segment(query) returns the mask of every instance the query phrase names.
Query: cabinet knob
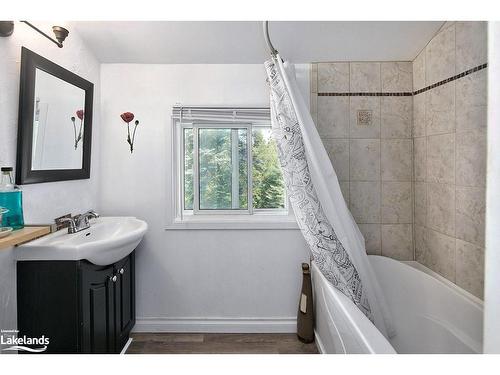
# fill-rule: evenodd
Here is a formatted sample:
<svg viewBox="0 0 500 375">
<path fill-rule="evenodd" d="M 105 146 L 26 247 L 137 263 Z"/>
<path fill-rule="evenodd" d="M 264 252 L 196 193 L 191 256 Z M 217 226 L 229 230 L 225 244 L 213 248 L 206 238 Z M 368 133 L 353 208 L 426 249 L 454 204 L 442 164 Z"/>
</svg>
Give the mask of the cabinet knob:
<svg viewBox="0 0 500 375">
<path fill-rule="evenodd" d="M 112 282 L 116 282 L 117 280 L 117 276 L 115 275 L 111 277 L 110 278 L 110 279 Z"/>
<path fill-rule="evenodd" d="M 119 271 L 119 273 L 123 275 L 124 274 L 124 270 L 122 267 Z"/>
</svg>

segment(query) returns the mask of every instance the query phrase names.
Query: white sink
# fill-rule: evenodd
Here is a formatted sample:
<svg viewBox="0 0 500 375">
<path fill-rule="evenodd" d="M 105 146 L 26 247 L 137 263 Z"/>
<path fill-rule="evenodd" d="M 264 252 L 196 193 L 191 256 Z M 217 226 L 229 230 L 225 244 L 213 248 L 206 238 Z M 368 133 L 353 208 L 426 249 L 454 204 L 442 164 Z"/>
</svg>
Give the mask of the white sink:
<svg viewBox="0 0 500 375">
<path fill-rule="evenodd" d="M 103 217 L 91 220 L 90 228 L 74 234 L 68 234 L 67 229 L 63 229 L 34 241 L 19 246 L 15 251 L 17 261 L 32 260 L 87 260 L 96 265 L 107 265 L 112 264 L 130 254 L 140 242 L 147 230 L 147 223 L 134 217 Z"/>
</svg>

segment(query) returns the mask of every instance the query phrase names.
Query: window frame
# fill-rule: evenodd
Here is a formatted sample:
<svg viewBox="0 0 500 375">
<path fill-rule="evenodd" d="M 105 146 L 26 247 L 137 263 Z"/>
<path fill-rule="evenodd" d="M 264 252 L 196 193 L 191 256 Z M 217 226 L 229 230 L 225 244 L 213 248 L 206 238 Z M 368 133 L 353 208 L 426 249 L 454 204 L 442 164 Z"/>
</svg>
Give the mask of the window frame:
<svg viewBox="0 0 500 375">
<path fill-rule="evenodd" d="M 229 215 L 252 214 L 253 208 L 249 202 L 253 202 L 252 193 L 252 175 L 251 171 L 252 165 L 251 156 L 251 124 L 245 123 L 230 123 L 226 124 L 214 123 L 204 121 L 202 122 L 194 122 L 190 125 L 185 124 L 181 124 L 181 131 L 184 136 L 185 129 L 193 129 L 193 210 L 187 210 L 184 205 L 185 201 L 184 189 L 185 183 L 184 176 L 185 166 L 184 161 L 185 147 L 184 138 L 180 144 L 182 157 L 181 164 L 181 170 L 182 190 L 180 191 L 184 214 L 189 214 L 190 211 L 193 211 L 193 215 Z M 211 128 L 216 129 L 247 129 L 247 188 L 247 209 L 200 209 L 200 193 L 199 170 L 199 129 L 209 129 Z"/>
<path fill-rule="evenodd" d="M 209 118 L 198 118 L 194 116 L 187 118 L 183 118 L 182 114 L 186 107 L 174 107 L 174 113 L 172 117 L 172 178 L 171 191 L 172 203 L 168 210 L 171 212 L 165 229 L 298 229 L 294 214 L 290 207 L 288 196 L 285 191 L 285 207 L 281 209 L 259 209 L 253 207 L 253 156 L 252 152 L 253 140 L 253 128 L 271 128 L 270 116 L 266 119 L 258 118 L 257 120 L 244 118 L 217 116 L 217 108 L 226 113 L 233 108 L 225 107 L 194 107 L 214 110 L 215 114 Z M 184 160 L 185 144 L 184 139 L 185 129 L 193 129 L 193 150 L 197 150 L 197 140 L 195 129 L 212 128 L 218 128 L 247 129 L 247 137 L 248 205 L 248 209 L 200 210 L 198 203 L 194 201 L 199 199 L 199 181 L 198 160 L 198 152 L 194 152 L 193 159 L 193 210 L 186 210 L 184 206 L 184 177 L 185 167 Z M 245 111 L 257 109 L 256 107 L 242 109 Z M 176 109 L 180 111 L 181 115 L 176 114 Z"/>
</svg>

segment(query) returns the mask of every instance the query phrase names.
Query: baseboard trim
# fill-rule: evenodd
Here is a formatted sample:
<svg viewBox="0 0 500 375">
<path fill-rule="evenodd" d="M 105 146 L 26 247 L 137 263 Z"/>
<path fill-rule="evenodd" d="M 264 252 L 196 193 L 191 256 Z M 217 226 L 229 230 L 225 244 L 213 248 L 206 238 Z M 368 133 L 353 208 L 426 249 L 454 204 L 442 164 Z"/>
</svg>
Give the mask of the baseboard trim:
<svg viewBox="0 0 500 375">
<path fill-rule="evenodd" d="M 190 333 L 296 333 L 296 318 L 212 318 L 208 319 L 198 318 L 136 318 L 136 324 L 132 332 L 167 332 Z"/>
</svg>

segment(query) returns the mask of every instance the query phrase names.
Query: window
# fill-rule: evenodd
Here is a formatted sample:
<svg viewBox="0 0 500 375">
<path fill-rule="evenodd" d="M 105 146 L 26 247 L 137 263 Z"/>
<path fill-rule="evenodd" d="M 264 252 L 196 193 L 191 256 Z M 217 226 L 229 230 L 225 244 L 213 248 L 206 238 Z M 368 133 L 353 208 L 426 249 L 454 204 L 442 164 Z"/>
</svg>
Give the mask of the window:
<svg viewBox="0 0 500 375">
<path fill-rule="evenodd" d="M 175 195 L 177 206 L 175 222 L 250 222 L 270 223 L 275 220 L 271 217 L 279 218 L 278 221 L 295 224 L 295 219 L 288 211 L 288 201 L 275 143 L 271 133 L 269 108 L 248 108 L 242 109 L 224 108 L 174 107 L 174 148 L 178 157 L 175 180 L 177 189 Z"/>
<path fill-rule="evenodd" d="M 271 135 L 271 127 L 263 125 L 254 126 L 250 124 L 241 124 L 196 123 L 183 126 L 183 196 L 184 210 L 192 210 L 194 214 L 213 213 L 235 214 L 240 213 L 253 214 L 260 210 L 273 211 L 282 211 L 286 209 L 285 198 L 285 189 L 278 159 L 276 147 Z"/>
</svg>

